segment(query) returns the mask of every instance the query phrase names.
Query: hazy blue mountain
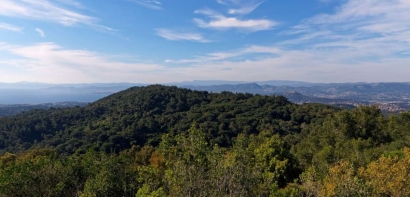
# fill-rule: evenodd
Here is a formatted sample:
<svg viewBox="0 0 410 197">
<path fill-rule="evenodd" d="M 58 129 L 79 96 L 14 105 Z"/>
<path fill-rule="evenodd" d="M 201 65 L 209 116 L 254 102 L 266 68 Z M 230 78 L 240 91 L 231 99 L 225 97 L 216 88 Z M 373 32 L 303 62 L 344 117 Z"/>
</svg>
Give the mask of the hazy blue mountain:
<svg viewBox="0 0 410 197">
<path fill-rule="evenodd" d="M 93 102 L 114 93 L 136 86 L 142 86 L 146 84 L 124 83 L 105 83 L 83 84 L 50 84 L 42 83 L 20 82 L 18 83 L 0 83 L 0 104 L 32 104 L 49 103 L 73 101 L 84 102 Z"/>
<path fill-rule="evenodd" d="M 18 82 L 16 83 L 0 83 L 0 89 L 39 89 L 57 87 L 73 87 L 77 88 L 90 87 L 128 87 L 141 86 L 145 86 L 149 84 L 135 83 L 91 83 L 71 84 L 50 84 L 46 83 L 26 82 Z"/>
<path fill-rule="evenodd" d="M 197 86 L 183 86 L 191 89 L 215 92 L 229 91 L 234 92 L 259 94 L 270 95 L 284 95 L 290 100 L 297 103 L 323 103 L 332 105 L 353 107 L 352 106 L 377 104 L 384 111 L 404 111 L 410 109 L 410 83 L 353 83 L 331 84 L 321 84 L 310 86 L 301 86 L 297 87 L 287 86 L 282 86 L 260 85 L 256 83 L 249 83 L 251 84 L 229 85 Z"/>
<path fill-rule="evenodd" d="M 410 109 L 410 83 L 333 83 L 329 84 L 319 83 L 318 84 L 305 82 L 293 81 L 282 81 L 275 80 L 271 81 L 266 81 L 247 83 L 239 81 L 191 81 L 165 84 L 197 90 L 216 92 L 226 91 L 267 95 L 285 95 L 292 101 L 298 103 L 314 102 L 321 103 L 353 106 L 358 105 L 378 104 L 383 108 L 387 110 L 396 111 Z M 0 104 L 32 104 L 62 102 L 71 101 L 88 102 L 92 102 L 112 94 L 129 88 L 135 86 L 145 86 L 148 84 L 134 83 L 104 83 L 82 84 L 50 84 L 23 82 L 9 84 L 7 83 L 0 83 Z"/>
<path fill-rule="evenodd" d="M 182 86 L 204 86 L 221 85 L 235 85 L 247 83 L 248 82 L 242 81 L 232 81 L 214 80 L 195 80 L 191 81 L 176 82 L 168 83 L 163 84 L 165 85 Z"/>
<path fill-rule="evenodd" d="M 0 117 L 10 116 L 14 115 L 27 111 L 35 109 L 41 109 L 60 108 L 74 107 L 76 106 L 83 107 L 87 105 L 88 105 L 88 103 L 82 102 L 60 102 L 56 103 L 52 103 L 34 104 L 18 104 L 4 105 L 0 105 Z"/>
<path fill-rule="evenodd" d="M 325 85 L 323 84 L 318 84 L 306 82 L 298 81 L 275 80 L 265 81 L 233 81 L 213 80 L 196 80 L 192 81 L 187 81 L 181 82 L 167 83 L 163 85 L 165 85 L 186 86 L 204 86 L 225 85 L 239 85 L 244 84 L 255 83 L 259 85 L 263 85 L 282 86 L 300 87 L 303 86 L 308 87 L 316 85 Z"/>
<path fill-rule="evenodd" d="M 269 81 L 262 81 L 254 82 L 260 85 L 280 86 L 300 87 L 309 87 L 321 85 L 327 85 L 324 83 L 312 83 L 299 81 L 295 81 L 279 80 L 273 80 Z"/>
<path fill-rule="evenodd" d="M 9 83 L 1 83 L 0 81 L 0 89 L 35 89 L 51 87 L 54 85 L 52 84 L 41 83 L 31 82 L 27 82 Z"/>
<path fill-rule="evenodd" d="M 77 92 L 49 91 L 42 89 L 43 90 L 24 89 L 26 90 L 18 89 L 0 89 L 0 104 L 31 104 L 50 103 L 71 101 L 86 102 L 92 102 L 109 95 L 112 93 L 87 93 Z"/>
</svg>

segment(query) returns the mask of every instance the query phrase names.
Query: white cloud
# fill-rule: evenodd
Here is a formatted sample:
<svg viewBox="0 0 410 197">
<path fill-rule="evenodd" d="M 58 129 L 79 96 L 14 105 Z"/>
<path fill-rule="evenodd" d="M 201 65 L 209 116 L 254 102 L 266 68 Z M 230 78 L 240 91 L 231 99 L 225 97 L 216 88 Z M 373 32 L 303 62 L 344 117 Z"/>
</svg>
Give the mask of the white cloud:
<svg viewBox="0 0 410 197">
<path fill-rule="evenodd" d="M 67 5 L 81 9 L 82 8 L 84 8 L 84 6 L 80 3 L 76 1 L 72 0 L 56 0 L 56 1 L 61 3 Z"/>
<path fill-rule="evenodd" d="M 23 18 L 31 20 L 38 20 L 54 22 L 61 24 L 65 26 L 72 26 L 81 24 L 90 26 L 94 28 L 102 28 L 98 24 L 98 19 L 94 17 L 83 14 L 64 8 L 49 0 L 1 0 L 0 15 L 6 16 L 8 17 Z M 82 5 L 72 0 L 59 0 L 59 2 L 63 2 L 68 5 L 77 7 Z"/>
<path fill-rule="evenodd" d="M 228 10 L 229 15 L 230 14 L 245 15 L 251 13 L 259 7 L 264 1 L 256 3 L 254 2 L 248 2 L 242 5 L 238 8 L 232 8 Z"/>
<path fill-rule="evenodd" d="M 207 63 L 211 62 L 224 61 L 230 58 L 232 58 L 239 57 L 243 55 L 256 54 L 266 54 L 275 55 L 280 53 L 281 51 L 280 49 L 276 47 L 252 45 L 245 48 L 231 51 L 221 52 L 210 53 L 205 55 L 206 56 L 197 57 L 193 59 L 171 60 L 166 60 L 167 63 Z"/>
<path fill-rule="evenodd" d="M 342 49 L 332 51 L 312 50 L 290 50 L 278 49 L 275 47 L 263 47 L 261 50 L 275 55 L 254 59 L 245 58 L 239 61 L 233 61 L 228 58 L 236 55 L 241 56 L 246 56 L 251 53 L 245 53 L 243 49 L 236 52 L 222 52 L 213 54 L 208 57 L 198 58 L 194 61 L 188 61 L 192 66 L 169 70 L 173 77 L 185 80 L 210 80 L 208 79 L 221 80 L 252 81 L 259 80 L 270 80 L 274 79 L 283 80 L 297 80 L 315 82 L 358 82 L 362 81 L 373 82 L 390 82 L 388 81 L 406 82 L 410 73 L 410 69 L 408 69 L 408 60 L 397 58 L 385 58 L 379 61 L 358 61 L 353 63 L 346 60 L 358 51 L 352 51 L 347 54 L 342 53 L 346 50 Z M 257 48 L 263 46 L 253 46 Z M 256 52 L 252 54 L 258 55 Z"/>
<path fill-rule="evenodd" d="M 255 10 L 263 3 L 264 3 L 264 0 L 260 1 L 261 0 L 216 0 L 218 3 L 224 5 L 228 7 L 228 14 L 239 15 L 245 15 L 251 13 Z"/>
<path fill-rule="evenodd" d="M 233 4 L 237 4 L 242 0 L 215 0 L 220 4 L 226 5 Z"/>
<path fill-rule="evenodd" d="M 233 17 L 229 17 L 229 18 L 224 17 L 216 20 L 212 20 L 208 22 L 203 21 L 205 20 L 199 19 L 194 19 L 194 20 L 198 25 L 199 27 L 204 28 L 225 29 L 230 29 L 232 28 L 237 29 L 241 29 L 249 31 L 255 31 L 268 30 L 272 28 L 274 26 L 276 26 L 276 23 L 272 21 L 261 19 L 263 20 L 241 20 Z"/>
<path fill-rule="evenodd" d="M 6 52 L 12 54 L 14 58 L 4 59 L 0 60 L 0 67 L 4 69 L 5 66 L 11 67 L 20 73 L 30 73 L 24 81 L 36 81 L 56 83 L 69 83 L 74 81 L 83 82 L 94 82 L 103 81 L 107 82 L 114 81 L 118 82 L 123 81 L 135 81 L 135 79 L 141 79 L 141 81 L 146 81 L 148 76 L 153 77 L 147 74 L 164 68 L 160 65 L 149 63 L 142 63 L 134 61 L 117 61 L 107 55 L 85 50 L 76 50 L 66 49 L 53 43 L 41 43 L 29 46 L 15 46 L 4 43 L 0 43 L 0 51 Z M 7 75 L 8 72 L 3 72 L 0 76 Z M 16 75 L 16 79 L 22 76 Z"/>
<path fill-rule="evenodd" d="M 162 8 L 162 3 L 160 1 L 154 0 L 129 0 L 127 1 L 133 2 L 150 9 L 157 10 L 161 10 Z"/>
<path fill-rule="evenodd" d="M 407 81 L 410 74 L 408 67 L 408 60 L 397 58 L 385 58 L 380 61 L 372 61 L 344 62 L 359 51 L 347 51 L 343 48 L 330 51 L 317 49 L 313 50 L 298 50 L 282 49 L 276 46 L 261 46 L 253 45 L 241 49 L 230 51 L 211 53 L 205 56 L 190 60 L 170 61 L 176 64 L 171 67 L 167 67 L 156 64 L 113 60 L 109 55 L 101 54 L 90 51 L 65 49 L 52 43 L 45 43 L 29 46 L 13 46 L 0 42 L 0 51 L 8 52 L 21 58 L 6 59 L 0 60 L 0 78 L 5 79 L 11 75 L 13 80 L 37 81 L 58 83 L 87 82 L 119 82 L 124 81 L 133 82 L 156 83 L 198 79 L 207 80 L 213 79 L 226 80 L 235 80 L 248 81 L 280 79 L 319 82 L 326 82 L 389 81 Z M 17 74 L 2 71 L 7 65 L 17 68 Z M 261 57 L 259 58 L 245 58 L 238 61 L 231 61 L 236 57 L 248 57 L 249 55 Z M 178 66 L 178 63 L 185 63 L 190 63 L 190 66 Z M 24 76 L 20 73 L 29 73 Z"/>
<path fill-rule="evenodd" d="M 259 46 L 255 45 L 241 49 L 222 52 L 211 53 L 189 59 L 175 60 L 166 60 L 167 63 L 181 63 L 193 65 L 174 73 L 174 75 L 186 80 L 197 79 L 250 80 L 248 81 L 277 79 L 298 80 L 316 82 L 357 82 L 361 81 L 374 82 L 389 82 L 393 81 L 402 82 L 409 81 L 410 71 L 409 67 L 410 57 L 410 20 L 410 1 L 402 0 L 393 0 L 381 1 L 365 0 L 361 1 L 348 0 L 331 14 L 321 14 L 305 20 L 284 33 L 282 36 L 289 35 L 293 38 L 268 46 Z M 219 15 L 211 10 L 201 10 L 200 13 L 208 16 L 212 19 L 218 19 Z M 192 76 L 187 73 L 202 73 L 199 75 Z M 230 3 L 225 0 L 220 3 Z"/>
<path fill-rule="evenodd" d="M 315 16 L 302 22 L 287 33 L 300 36 L 298 38 L 287 42 L 294 44 L 302 45 L 311 43 L 306 47 L 327 47 L 329 48 L 342 47 L 361 52 L 371 54 L 379 54 L 374 58 L 387 57 L 393 55 L 399 52 L 410 48 L 408 41 L 410 37 L 410 11 L 410 2 L 403 0 L 389 0 L 383 1 L 363 0 L 361 1 L 349 0 L 335 11 L 333 14 L 323 14 Z"/>
<path fill-rule="evenodd" d="M 180 31 L 176 31 L 165 29 L 157 29 L 157 35 L 166 39 L 169 40 L 177 41 L 178 40 L 184 40 L 198 42 L 207 43 L 205 42 L 210 42 L 210 40 L 205 39 L 202 34 L 196 33 L 184 32 Z"/>
<path fill-rule="evenodd" d="M 30 46 L 12 46 L 5 44 L 0 44 L 0 50 L 21 58 L 0 59 L 0 79 L 8 78 L 27 81 L 72 82 L 74 78 L 78 82 L 102 82 L 121 81 L 155 83 L 197 79 L 234 80 L 247 81 L 280 79 L 319 82 L 351 82 L 366 81 L 370 82 L 409 81 L 410 71 L 409 67 L 410 57 L 410 12 L 410 1 L 404 0 L 388 0 L 384 1 L 362 0 L 346 0 L 341 6 L 332 13 L 318 15 L 300 22 L 281 36 L 289 36 L 290 39 L 277 43 L 272 43 L 266 46 L 252 45 L 234 50 L 219 51 L 205 54 L 194 57 L 165 61 L 171 65 L 165 66 L 153 63 L 145 63 L 113 60 L 106 55 L 84 50 L 74 50 L 66 49 L 52 43 L 46 43 Z M 199 10 L 196 14 L 202 14 L 208 18 L 199 19 L 205 26 L 214 21 L 221 21 L 231 18 L 209 10 Z M 179 40 L 183 38 L 171 30 L 171 34 L 162 36 L 168 39 Z M 6 65 L 19 69 L 15 75 L 6 70 Z M 188 40 L 199 40 L 203 37 L 190 35 Z M 221 3 L 235 3 L 235 0 L 220 0 Z M 230 17 L 242 21 L 247 21 L 241 17 Z M 20 73 L 29 73 L 22 78 Z M 234 27 L 223 27 L 226 28 L 247 29 Z"/>
<path fill-rule="evenodd" d="M 98 27 L 102 28 L 102 29 L 114 32 L 118 32 L 119 30 L 108 27 L 102 25 L 98 25 Z"/>
<path fill-rule="evenodd" d="M 1 23 L 0 21 L 0 29 L 9 30 L 7 31 L 21 32 L 22 30 L 22 28 L 9 24 L 5 23 Z"/>
<path fill-rule="evenodd" d="M 238 18 L 232 17 L 227 17 L 212 10 L 208 9 L 202 10 L 196 10 L 195 13 L 198 14 L 202 14 L 210 18 L 210 20 L 206 21 L 202 19 L 195 18 L 194 21 L 198 26 L 202 28 L 225 29 L 237 29 L 254 32 L 256 31 L 267 30 L 271 29 L 279 24 L 277 22 L 265 19 L 254 19 L 242 20 Z"/>
<path fill-rule="evenodd" d="M 42 37 L 46 37 L 46 36 L 43 30 L 39 28 L 36 28 L 35 31 Z"/>
<path fill-rule="evenodd" d="M 398 41 L 404 41 L 409 38 L 410 29 L 410 23 L 407 22 L 410 20 L 410 2 L 405 0 L 388 0 L 384 1 L 362 0 L 360 1 L 348 0 L 331 14 L 320 14 L 305 20 L 285 33 L 291 35 L 299 35 L 305 37 L 311 37 L 319 32 L 327 32 L 328 36 L 322 37 L 322 42 L 326 39 L 333 41 L 343 41 L 344 39 L 350 41 L 357 40 L 372 39 L 376 37 Z"/>
<path fill-rule="evenodd" d="M 303 25 L 308 28 L 314 27 L 316 25 L 324 25 L 335 30 L 352 29 L 360 31 L 365 29 L 366 33 L 392 33 L 400 31 L 405 31 L 410 29 L 410 25 L 408 22 L 410 19 L 410 1 L 404 0 L 386 0 L 382 1 L 366 0 L 357 1 L 349 0 L 336 10 L 335 14 L 321 14 L 304 21 Z"/>
</svg>

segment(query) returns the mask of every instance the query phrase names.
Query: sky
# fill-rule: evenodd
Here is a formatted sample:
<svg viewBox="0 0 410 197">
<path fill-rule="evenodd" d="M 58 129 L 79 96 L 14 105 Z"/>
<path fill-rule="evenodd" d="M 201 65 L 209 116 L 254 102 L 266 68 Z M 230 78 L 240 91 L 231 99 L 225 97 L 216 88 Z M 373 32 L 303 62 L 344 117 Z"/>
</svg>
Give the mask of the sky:
<svg viewBox="0 0 410 197">
<path fill-rule="evenodd" d="M 0 82 L 18 82 L 23 81 L 53 83 L 102 83 L 121 82 L 144 83 L 161 83 L 200 80 L 257 81 L 276 80 L 288 80 L 329 83 L 338 82 L 410 82 L 410 0 L 195 0 L 0 0 Z"/>
</svg>

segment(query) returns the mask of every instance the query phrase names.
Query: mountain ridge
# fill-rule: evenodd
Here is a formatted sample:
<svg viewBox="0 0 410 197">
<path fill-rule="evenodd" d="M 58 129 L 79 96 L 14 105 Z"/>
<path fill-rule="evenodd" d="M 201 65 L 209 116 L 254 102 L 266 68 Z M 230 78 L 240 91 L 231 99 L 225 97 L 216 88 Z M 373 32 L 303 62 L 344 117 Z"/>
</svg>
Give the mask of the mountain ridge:
<svg viewBox="0 0 410 197">
<path fill-rule="evenodd" d="M 380 105 L 384 111 L 394 112 L 398 112 L 410 109 L 410 83 L 406 82 L 382 83 L 353 83 L 331 84 L 318 84 L 308 83 L 309 85 L 294 86 L 286 85 L 273 86 L 255 82 L 251 83 L 208 85 L 196 85 L 204 82 L 215 83 L 221 83 L 225 81 L 193 81 L 194 85 L 183 85 L 185 82 L 179 84 L 178 87 L 189 88 L 189 89 L 214 92 L 221 92 L 225 91 L 266 95 L 283 95 L 288 92 L 296 92 L 304 95 L 304 97 L 298 96 L 298 99 L 290 94 L 287 95 L 293 102 L 302 103 L 318 102 L 319 103 L 356 106 L 363 105 Z M 92 102 L 109 95 L 137 85 L 142 86 L 148 86 L 145 84 L 115 83 L 110 84 L 74 84 L 54 86 L 49 86 L 40 88 L 22 89 L 15 89 L 11 88 L 5 89 L 0 85 L 0 104 L 25 104 L 30 103 L 37 104 L 42 103 L 71 101 Z M 273 81 L 279 83 L 286 82 L 294 85 L 297 83 L 304 83 L 306 82 L 284 81 Z M 34 86 L 25 86 L 29 88 Z"/>
<path fill-rule="evenodd" d="M 323 105 L 297 105 L 290 102 L 283 96 L 272 96 L 225 92 L 219 93 L 211 93 L 203 91 L 198 91 L 172 86 L 152 85 L 145 87 L 133 87 L 103 98 L 84 107 L 77 107 L 60 109 L 34 110 L 9 117 L 0 118 L 0 151 L 19 152 L 35 147 L 54 147 L 60 152 L 67 152 L 71 153 L 84 151 L 95 145 L 101 150 L 108 152 L 112 150 L 119 151 L 129 148 L 133 145 L 157 144 L 162 134 L 167 133 L 175 134 L 187 131 L 192 123 L 196 122 L 199 127 L 207 131 L 207 136 L 212 139 L 214 144 L 229 145 L 237 134 L 242 132 L 249 133 L 258 133 L 267 128 L 275 128 L 276 132 L 281 134 L 299 132 L 301 122 L 308 123 L 317 117 L 322 117 L 326 114 L 338 109 Z M 303 112 L 305 108 L 311 109 L 307 112 Z"/>
</svg>

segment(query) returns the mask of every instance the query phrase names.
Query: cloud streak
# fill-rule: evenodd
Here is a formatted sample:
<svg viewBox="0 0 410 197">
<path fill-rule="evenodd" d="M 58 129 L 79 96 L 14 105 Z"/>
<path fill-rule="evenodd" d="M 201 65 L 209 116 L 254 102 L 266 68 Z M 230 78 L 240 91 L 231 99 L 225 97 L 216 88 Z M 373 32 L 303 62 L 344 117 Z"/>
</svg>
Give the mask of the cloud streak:
<svg viewBox="0 0 410 197">
<path fill-rule="evenodd" d="M 309 47 L 327 49 L 333 50 L 337 48 L 349 49 L 344 53 L 349 53 L 349 51 L 355 51 L 351 59 L 359 54 L 369 56 L 373 55 L 375 60 L 385 57 L 391 57 L 398 53 L 410 50 L 410 46 L 408 40 L 410 37 L 410 25 L 408 22 L 410 19 L 410 2 L 403 0 L 395 0 L 377 1 L 367 0 L 359 1 L 349 0 L 332 14 L 321 14 L 305 20 L 287 33 L 299 36 L 296 40 L 287 43 L 297 45 L 303 45 Z"/>
<path fill-rule="evenodd" d="M 136 61 L 113 59 L 109 55 L 85 50 L 67 49 L 53 43 L 43 43 L 27 46 L 15 46 L 4 43 L 0 45 L 0 54 L 11 54 L 9 58 L 0 60 L 0 79 L 24 80 L 48 82 L 73 82 L 73 75 L 80 82 L 117 82 L 121 81 L 153 83 L 200 79 L 205 80 L 236 80 L 247 81 L 280 79 L 309 81 L 314 82 L 353 82 L 364 81 L 371 82 L 408 81 L 410 56 L 410 12 L 410 2 L 406 0 L 388 0 L 384 1 L 364 0 L 347 0 L 333 12 L 326 14 L 320 14 L 306 19 L 279 35 L 288 39 L 265 45 L 248 45 L 229 50 L 219 50 L 185 58 L 167 60 L 161 64 Z M 198 16 L 197 25 L 203 28 L 216 29 L 234 29 L 253 32 L 264 28 L 257 28 L 253 25 L 243 25 L 246 20 L 251 24 L 255 21 L 266 19 L 248 19 L 244 16 L 224 15 L 209 9 L 195 11 Z M 201 42 L 204 38 L 203 34 L 167 29 L 156 29 L 155 34 L 169 40 Z M 230 8 L 240 0 L 220 0 L 220 3 L 229 4 Z M 18 69 L 14 75 L 6 70 L 11 67 Z"/>
<path fill-rule="evenodd" d="M 410 2 L 405 0 L 395 0 L 377 1 L 367 0 L 357 1 L 349 0 L 332 14 L 321 14 L 303 21 L 298 27 L 301 30 L 312 30 L 316 29 L 320 26 L 325 26 L 327 29 L 335 31 L 342 32 L 341 30 L 353 30 L 365 33 L 378 33 L 382 36 L 387 34 L 410 30 L 410 24 L 407 22 L 410 18 L 410 12 L 407 11 L 410 9 Z"/>
<path fill-rule="evenodd" d="M 81 9 L 85 7 L 80 3 L 76 1 L 72 0 L 56 0 L 56 1 L 61 3 L 67 5 L 77 8 Z"/>
<path fill-rule="evenodd" d="M 0 51 L 6 52 L 16 57 L 2 60 L 0 64 L 3 69 L 7 66 L 17 69 L 22 73 L 30 73 L 29 80 L 35 81 L 68 83 L 73 81 L 75 76 L 76 81 L 90 82 L 105 81 L 108 79 L 114 81 L 133 81 L 137 76 L 142 80 L 146 79 L 147 73 L 164 69 L 161 65 L 131 61 L 125 62 L 115 60 L 109 56 L 91 51 L 83 50 L 76 50 L 66 49 L 53 43 L 43 43 L 27 46 L 17 46 L 4 43 L 0 43 Z M 21 77 L 24 75 L 18 75 Z"/>
<path fill-rule="evenodd" d="M 43 30 L 39 28 L 36 28 L 35 31 L 42 37 L 46 37 L 46 36 Z"/>
<path fill-rule="evenodd" d="M 204 38 L 202 34 L 196 33 L 185 32 L 169 30 L 167 29 L 157 29 L 156 31 L 157 35 L 164 38 L 168 40 L 177 41 L 182 40 L 198 42 L 204 43 L 211 42 L 211 41 Z"/>
<path fill-rule="evenodd" d="M 304 20 L 290 29 L 282 33 L 283 36 L 289 35 L 289 39 L 267 46 L 254 45 L 237 50 L 225 51 L 210 53 L 190 59 L 172 60 L 167 60 L 167 63 L 182 64 L 191 64 L 192 66 L 180 71 L 178 75 L 193 79 L 205 79 L 244 80 L 252 81 L 256 79 L 267 80 L 275 79 L 298 80 L 317 82 L 357 82 L 361 81 L 374 82 L 389 82 L 393 81 L 402 82 L 408 81 L 410 73 L 408 62 L 410 62 L 410 25 L 410 2 L 405 0 L 395 0 L 379 1 L 365 0 L 361 1 L 349 0 L 330 14 L 320 14 Z M 211 10 L 201 10 L 201 14 L 216 18 L 217 14 Z M 196 78 L 186 75 L 190 72 L 202 74 Z M 225 0 L 220 3 L 230 3 Z"/>
<path fill-rule="evenodd" d="M 128 1 L 136 3 L 144 7 L 155 10 L 161 10 L 162 8 L 162 3 L 160 1 L 154 0 L 128 0 Z"/>
<path fill-rule="evenodd" d="M 264 46 L 253 45 L 242 49 L 235 50 L 222 52 L 218 52 L 206 54 L 206 55 L 191 59 L 173 60 L 166 60 L 167 63 L 209 63 L 214 62 L 225 61 L 231 58 L 239 57 L 244 55 L 255 54 L 264 54 L 275 55 L 280 53 L 281 51 L 280 49 L 276 47 Z"/>
<path fill-rule="evenodd" d="M 195 18 L 194 21 L 198 26 L 202 28 L 221 29 L 236 29 L 253 32 L 272 29 L 280 23 L 270 20 L 264 19 L 252 19 L 244 20 L 234 17 L 227 17 L 212 10 L 208 9 L 202 10 L 196 10 L 195 13 L 204 15 L 210 19 L 207 22 L 203 19 Z"/>
<path fill-rule="evenodd" d="M 64 8 L 53 2 L 49 0 L 2 0 L 0 8 L 0 15 L 8 17 L 17 18 L 22 18 L 30 20 L 36 20 L 47 21 L 57 23 L 66 26 L 85 25 L 93 28 L 109 30 L 98 24 L 99 19 Z M 83 6 L 76 1 L 70 0 L 59 0 L 57 1 L 67 5 L 72 6 L 77 8 Z"/>
<path fill-rule="evenodd" d="M 0 21 L 0 29 L 11 31 L 17 32 L 21 32 L 22 30 L 22 28 L 9 24 L 5 23 L 1 23 Z"/>
<path fill-rule="evenodd" d="M 228 11 L 229 14 L 236 15 L 245 15 L 251 13 L 255 10 L 262 4 L 264 3 L 264 1 L 258 2 L 256 2 L 250 1 L 249 0 L 243 3 L 240 3 L 240 6 L 237 8 L 230 8 Z"/>
</svg>

